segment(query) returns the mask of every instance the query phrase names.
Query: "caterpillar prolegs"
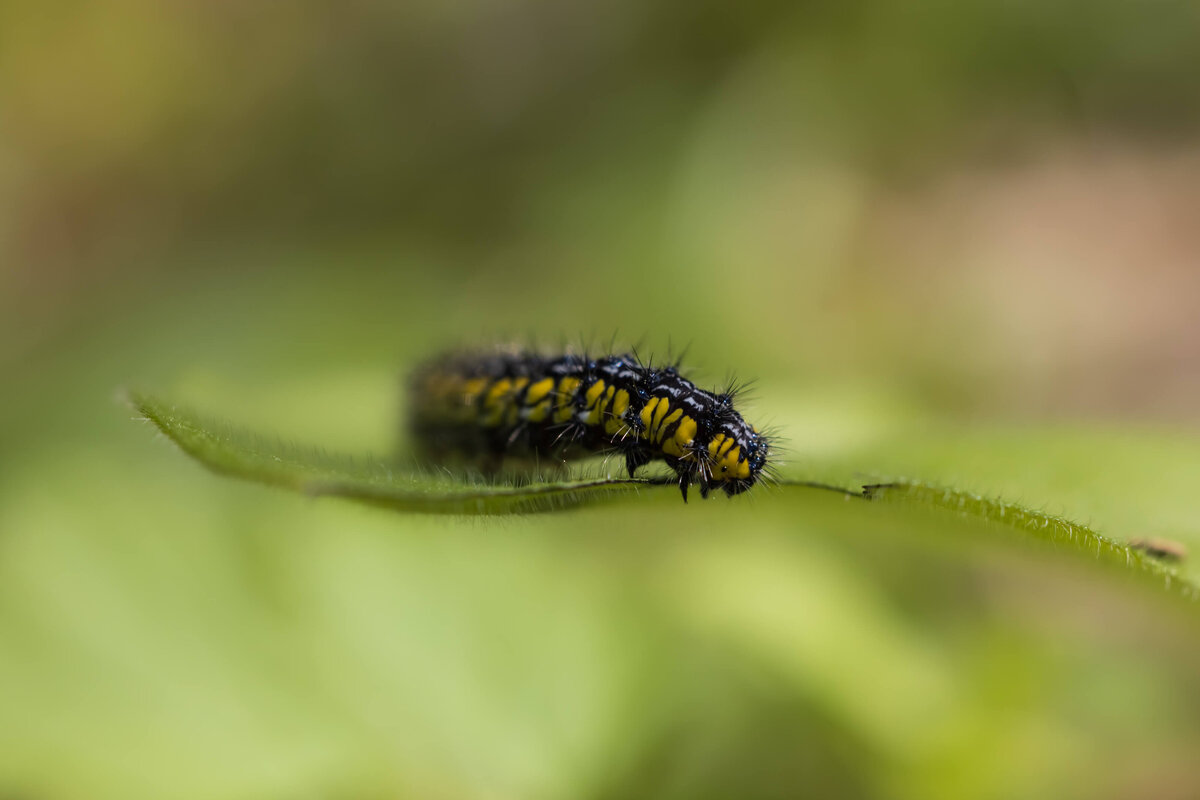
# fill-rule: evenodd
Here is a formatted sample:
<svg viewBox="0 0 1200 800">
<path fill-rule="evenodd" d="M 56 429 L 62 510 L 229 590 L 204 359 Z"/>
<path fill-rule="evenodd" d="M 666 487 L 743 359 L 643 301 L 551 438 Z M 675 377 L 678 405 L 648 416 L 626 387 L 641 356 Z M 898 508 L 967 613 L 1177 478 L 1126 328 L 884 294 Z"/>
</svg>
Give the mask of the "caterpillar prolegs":
<svg viewBox="0 0 1200 800">
<path fill-rule="evenodd" d="M 572 354 L 548 356 L 527 351 L 463 352 L 437 359 L 419 368 L 411 379 L 411 434 L 424 456 L 437 461 L 456 456 L 492 459 L 493 464 L 508 455 L 566 458 L 574 450 L 623 455 L 629 476 L 651 461 L 662 460 L 675 472 L 685 503 L 689 486 L 696 483 L 703 498 L 718 487 L 731 496 L 751 488 L 769 466 L 770 443 L 733 408 L 733 393 L 704 391 L 679 374 L 675 366 L 653 367 L 628 354 L 593 357 Z"/>
</svg>

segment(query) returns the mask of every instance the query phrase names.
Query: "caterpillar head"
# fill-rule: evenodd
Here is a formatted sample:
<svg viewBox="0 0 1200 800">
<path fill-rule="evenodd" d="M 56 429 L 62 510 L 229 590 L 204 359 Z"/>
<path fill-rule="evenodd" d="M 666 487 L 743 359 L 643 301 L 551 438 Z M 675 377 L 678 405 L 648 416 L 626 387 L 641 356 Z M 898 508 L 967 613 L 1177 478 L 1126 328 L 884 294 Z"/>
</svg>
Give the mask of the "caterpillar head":
<svg viewBox="0 0 1200 800">
<path fill-rule="evenodd" d="M 706 464 L 701 473 L 701 491 L 704 496 L 710 489 L 720 487 L 730 496 L 744 492 L 757 482 L 767 462 L 770 448 L 768 440 L 738 417 L 722 423 L 701 455 Z"/>
</svg>

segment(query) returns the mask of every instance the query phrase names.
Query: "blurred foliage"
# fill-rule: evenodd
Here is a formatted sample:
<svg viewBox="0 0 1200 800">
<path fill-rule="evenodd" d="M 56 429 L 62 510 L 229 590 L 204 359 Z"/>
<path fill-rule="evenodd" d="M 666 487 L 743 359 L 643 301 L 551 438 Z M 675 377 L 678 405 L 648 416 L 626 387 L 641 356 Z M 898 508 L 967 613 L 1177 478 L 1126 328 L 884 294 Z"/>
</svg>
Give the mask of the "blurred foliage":
<svg viewBox="0 0 1200 800">
<path fill-rule="evenodd" d="M 393 458 L 356 457 L 291 446 L 220 422 L 209 420 L 139 392 L 131 392 L 127 398 L 132 409 L 184 452 L 214 472 L 289 489 L 312 496 L 332 496 L 348 498 L 402 512 L 459 515 L 485 515 L 528 514 L 563 509 L 637 493 L 654 485 L 652 479 L 595 475 L 588 477 L 557 474 L 552 470 L 544 475 L 519 473 L 501 480 L 486 480 L 482 474 L 458 473 Z"/>
<path fill-rule="evenodd" d="M 648 353 L 690 343 L 689 374 L 716 385 L 729 369 L 757 380 L 751 413 L 784 433 L 791 474 L 848 486 L 878 478 L 924 481 L 1077 521 L 1113 541 L 1156 535 L 1200 547 L 1193 488 L 1200 477 L 1194 300 L 1200 287 L 1197 4 L 1181 0 L 928 3 L 515 3 L 14 2 L 0 6 L 0 457 L 0 795 L 25 798 L 564 797 L 833 796 L 860 797 L 1190 797 L 1200 793 L 1200 639 L 1196 607 L 1114 571 L 945 510 L 771 491 L 683 506 L 670 492 L 560 514 L 472 520 L 407 516 L 213 479 L 144 435 L 113 396 L 117 386 L 152 386 L 256 430 L 336 451 L 394 455 L 403 405 L 398 374 L 447 344 L 505 338 L 565 343 L 643 340 Z"/>
<path fill-rule="evenodd" d="M 1020 125 L 1113 125 L 1157 132 L 1188 129 L 1197 122 L 1194 90 L 1200 64 L 1191 36 L 1199 19 L 1195 4 L 1178 0 L 1032 3 L 982 2 L 766 2 L 737 12 L 713 2 L 559 4 L 538 0 L 509 3 L 312 3 L 295 10 L 260 4 L 114 1 L 98 4 L 7 3 L 0 24 L 7 105 L 6 141 L 28 155 L 30 176 L 44 192 L 77 192 L 78 213 L 97 215 L 97 225 L 128 217 L 137 205 L 166 203 L 155 212 L 164 225 L 243 225 L 246 213 L 261 223 L 369 227 L 400 222 L 411 233 L 473 231 L 477 238 L 520 223 L 540 194 L 557 189 L 567 164 L 598 170 L 668 154 L 717 92 L 751 114 L 762 146 L 836 149 L 860 158 L 899 161 L 940 153 L 948 143 L 967 141 L 981 119 L 1012 117 Z"/>
</svg>

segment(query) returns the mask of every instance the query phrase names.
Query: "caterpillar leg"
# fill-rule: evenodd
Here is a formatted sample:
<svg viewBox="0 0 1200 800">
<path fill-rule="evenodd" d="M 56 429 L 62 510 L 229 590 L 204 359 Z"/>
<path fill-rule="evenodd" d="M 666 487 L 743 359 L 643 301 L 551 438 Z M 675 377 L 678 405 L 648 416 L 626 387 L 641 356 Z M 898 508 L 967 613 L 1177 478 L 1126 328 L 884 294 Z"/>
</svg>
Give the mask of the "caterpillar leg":
<svg viewBox="0 0 1200 800">
<path fill-rule="evenodd" d="M 629 477 L 633 478 L 637 469 L 646 464 L 651 460 L 651 456 L 640 448 L 631 448 L 625 452 L 626 460 L 626 466 Z"/>
</svg>

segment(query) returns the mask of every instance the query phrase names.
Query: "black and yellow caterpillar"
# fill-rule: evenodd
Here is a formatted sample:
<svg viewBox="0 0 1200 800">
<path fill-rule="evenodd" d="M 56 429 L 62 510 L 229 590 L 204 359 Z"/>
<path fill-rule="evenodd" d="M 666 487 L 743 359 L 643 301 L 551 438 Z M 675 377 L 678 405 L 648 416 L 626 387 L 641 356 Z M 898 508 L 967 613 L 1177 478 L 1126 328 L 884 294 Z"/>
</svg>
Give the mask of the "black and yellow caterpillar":
<svg viewBox="0 0 1200 800">
<path fill-rule="evenodd" d="M 753 486 L 768 467 L 770 443 L 733 408 L 733 392 L 712 393 L 701 389 L 679 374 L 675 366 L 653 367 L 628 354 L 595 358 L 582 355 L 546 356 L 524 350 L 453 354 L 435 360 L 415 371 L 410 383 L 410 433 L 425 457 L 435 460 L 464 456 L 496 464 L 507 455 L 566 458 L 575 447 L 589 452 L 623 454 L 629 475 L 652 460 L 663 460 L 676 474 L 684 501 L 693 482 L 705 498 L 716 487 L 733 496 Z"/>
</svg>

